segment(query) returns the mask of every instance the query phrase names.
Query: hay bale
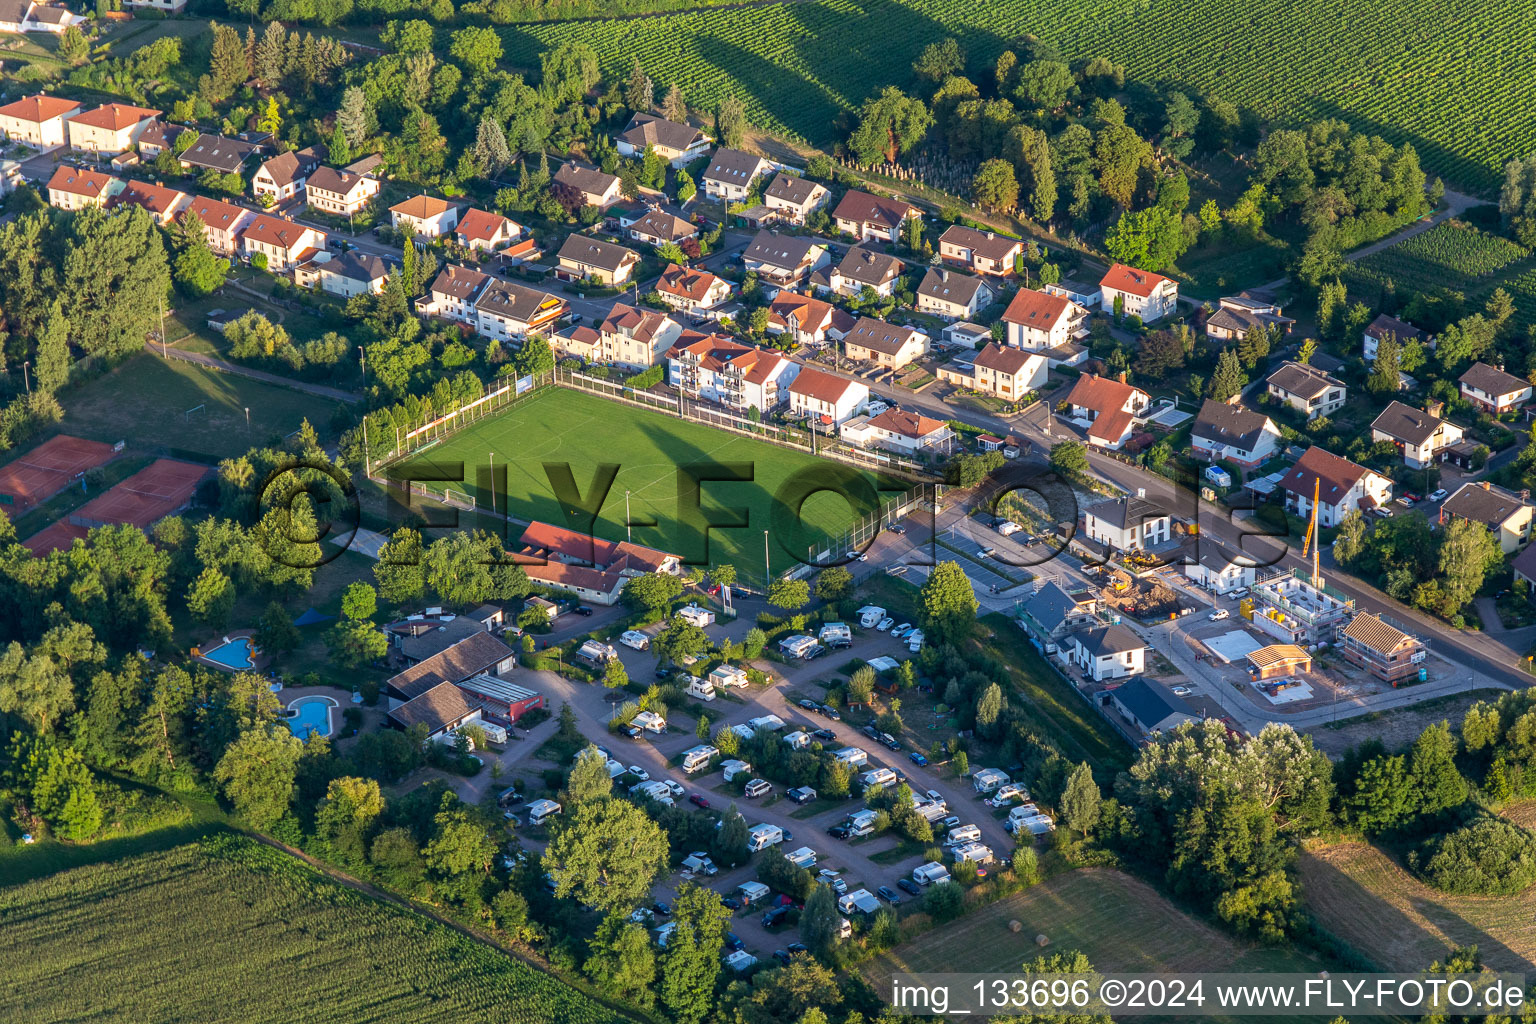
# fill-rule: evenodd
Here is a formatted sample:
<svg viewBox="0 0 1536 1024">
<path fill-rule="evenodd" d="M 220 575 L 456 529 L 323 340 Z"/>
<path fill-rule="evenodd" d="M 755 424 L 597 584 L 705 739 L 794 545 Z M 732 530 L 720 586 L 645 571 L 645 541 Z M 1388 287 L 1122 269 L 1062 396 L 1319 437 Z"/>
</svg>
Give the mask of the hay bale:
<svg viewBox="0 0 1536 1024">
<path fill-rule="evenodd" d="M 1022 923 L 1016 919 L 1010 921 L 1008 924 L 1008 929 L 1013 933 L 1018 934 L 1022 929 Z"/>
<path fill-rule="evenodd" d="M 1049 943 L 1049 939 L 1045 934 L 1041 933 L 1036 936 L 1035 941 L 1038 947 L 1046 947 Z"/>
</svg>

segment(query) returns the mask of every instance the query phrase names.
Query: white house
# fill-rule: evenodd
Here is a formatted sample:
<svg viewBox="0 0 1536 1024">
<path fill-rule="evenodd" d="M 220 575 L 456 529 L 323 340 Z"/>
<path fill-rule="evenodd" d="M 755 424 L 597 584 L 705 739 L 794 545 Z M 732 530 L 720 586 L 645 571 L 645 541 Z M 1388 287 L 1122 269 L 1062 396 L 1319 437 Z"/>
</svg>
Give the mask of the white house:
<svg viewBox="0 0 1536 1024">
<path fill-rule="evenodd" d="M 1088 539 L 1119 552 L 1143 550 L 1168 542 L 1171 538 L 1171 514 L 1156 503 L 1139 496 L 1126 497 L 1099 502 L 1087 508 L 1084 513 L 1085 535 Z"/>
<path fill-rule="evenodd" d="M 380 256 L 354 251 L 318 265 L 318 281 L 323 291 L 345 298 L 367 293 L 379 294 L 384 290 L 390 268 Z"/>
<path fill-rule="evenodd" d="M 963 267 L 976 273 L 1006 278 L 1015 276 L 1018 257 L 1024 252 L 1024 242 L 1019 239 L 960 225 L 951 225 L 940 236 L 938 246 L 940 258 L 946 263 Z"/>
<path fill-rule="evenodd" d="M 726 301 L 732 294 L 732 283 L 703 269 L 684 268 L 670 263 L 660 275 L 655 290 L 664 303 L 682 312 L 694 312 L 716 306 Z"/>
<path fill-rule="evenodd" d="M 1364 329 L 1362 354 L 1366 362 L 1375 362 L 1378 345 L 1383 338 L 1392 337 L 1401 345 L 1413 341 L 1419 342 L 1428 348 L 1434 348 L 1434 341 L 1426 332 L 1407 322 L 1386 314 L 1380 314 Z"/>
<path fill-rule="evenodd" d="M 399 231 L 405 231 L 428 238 L 436 238 L 450 234 L 458 223 L 458 212 L 457 207 L 440 198 L 420 194 L 390 208 L 392 227 Z"/>
<path fill-rule="evenodd" d="M 1049 372 L 1049 360 L 1045 354 L 1018 348 L 1001 346 L 990 341 L 975 357 L 973 363 L 973 387 L 983 393 L 1010 400 L 1017 400 L 1045 385 Z"/>
<path fill-rule="evenodd" d="M 1345 384 L 1316 367 L 1288 360 L 1266 379 L 1268 394 L 1307 414 L 1308 420 L 1330 415 L 1345 404 L 1347 391 Z"/>
<path fill-rule="evenodd" d="M 125 182 L 111 175 L 65 164 L 57 167 L 47 185 L 49 204 L 58 209 L 72 211 L 91 206 L 104 207 L 111 198 L 125 188 Z"/>
<path fill-rule="evenodd" d="M 1145 670 L 1145 643 L 1124 625 L 1114 624 L 1087 630 L 1070 635 L 1062 646 L 1061 653 L 1063 660 L 1078 667 L 1091 679 L 1098 681 L 1141 675 Z"/>
<path fill-rule="evenodd" d="M 325 151 L 323 147 L 310 147 L 300 150 L 290 150 L 269 158 L 262 163 L 253 177 L 252 186 L 253 193 L 259 197 L 265 196 L 277 201 L 289 199 L 305 190 L 307 180 L 319 167 Z"/>
<path fill-rule="evenodd" d="M 993 302 L 993 291 L 984 279 L 940 267 L 927 270 L 916 294 L 917 310 L 951 320 L 960 320 L 975 315 Z"/>
<path fill-rule="evenodd" d="M 730 203 L 744 200 L 760 176 L 773 171 L 773 164 L 764 157 L 721 146 L 716 152 L 701 178 L 706 196 Z"/>
<path fill-rule="evenodd" d="M 1131 435 L 1136 419 L 1144 415 L 1151 402 L 1149 394 L 1123 381 L 1086 373 L 1078 378 L 1067 398 L 1074 420 L 1083 424 L 1090 443 L 1114 450 L 1120 448 Z"/>
<path fill-rule="evenodd" d="M 636 112 L 615 140 L 617 150 L 622 157 L 641 157 L 648 147 L 657 155 L 674 167 L 682 167 L 703 155 L 710 145 L 710 138 L 696 127 L 647 113 Z"/>
<path fill-rule="evenodd" d="M 504 248 L 521 237 L 523 232 L 521 225 L 499 214 L 471 207 L 458 222 L 454 231 L 455 241 L 469 249 L 494 252 Z"/>
<path fill-rule="evenodd" d="M 1160 275 L 1118 263 L 1111 266 L 1100 282 L 1101 303 L 1104 310 L 1112 312 L 1118 310 L 1122 315 L 1140 317 L 1143 322 L 1152 322 L 1175 313 L 1178 300 L 1178 286 L 1176 282 Z"/>
<path fill-rule="evenodd" d="M 746 345 L 724 336 L 685 330 L 667 353 L 668 381 L 687 394 L 742 410 L 755 408 L 764 413 L 774 410 L 788 398 L 787 388 L 801 370 L 800 366 L 781 353 Z"/>
<path fill-rule="evenodd" d="M 1273 456 L 1281 436 L 1279 429 L 1268 417 L 1237 405 L 1218 402 L 1208 399 L 1203 402 L 1191 431 L 1191 448 L 1196 455 L 1213 461 L 1230 461 L 1247 468 L 1256 467 Z"/>
<path fill-rule="evenodd" d="M 789 385 L 790 411 L 792 415 L 810 419 L 821 427 L 838 428 L 850 419 L 864 411 L 868 404 L 869 390 L 865 384 L 805 366 Z"/>
<path fill-rule="evenodd" d="M 781 170 L 764 190 L 764 203 L 769 209 L 774 210 L 783 221 L 797 225 L 803 225 L 811 213 L 823 206 L 828 201 L 830 194 L 827 188 L 808 179 Z"/>
<path fill-rule="evenodd" d="M 140 136 L 161 115 L 159 110 L 115 102 L 105 104 L 92 110 L 76 114 L 66 119 L 66 130 L 70 148 L 114 157 L 134 148 Z"/>
<path fill-rule="evenodd" d="M 758 274 L 759 278 L 775 285 L 792 287 L 806 280 L 813 271 L 829 262 L 828 249 L 810 237 L 783 235 L 777 231 L 759 231 L 742 254 L 744 271 Z"/>
<path fill-rule="evenodd" d="M 621 181 L 617 176 L 605 173 L 596 168 L 580 164 L 574 161 L 568 161 L 558 169 L 553 178 L 555 184 L 572 190 L 582 198 L 583 205 L 594 206 L 605 209 L 618 201 L 621 196 Z"/>
<path fill-rule="evenodd" d="M 1479 410 L 1496 416 L 1517 410 L 1532 397 L 1532 385 L 1528 381 L 1481 362 L 1476 362 L 1458 380 L 1461 394 Z"/>
<path fill-rule="evenodd" d="M 1054 349 L 1069 343 L 1075 338 L 1086 333 L 1084 325 L 1088 311 L 1065 297 L 1025 288 L 1018 291 L 1010 302 L 1002 317 L 1007 329 L 1006 342 L 1011 347 L 1032 351 Z"/>
<path fill-rule="evenodd" d="M 1310 515 L 1315 486 L 1319 492 L 1318 522 L 1321 527 L 1337 526 L 1347 514 L 1386 505 L 1391 500 L 1392 486 L 1389 479 L 1318 447 L 1310 447 L 1281 480 L 1278 486 L 1286 495 L 1286 509 L 1304 519 Z"/>
<path fill-rule="evenodd" d="M 1501 551 L 1510 555 L 1526 545 L 1530 537 L 1534 509 L 1529 500 L 1528 491 L 1516 494 L 1483 480 L 1465 483 L 1439 506 L 1438 522 L 1443 526 L 1456 519 L 1462 519 L 1482 525 L 1498 538 Z"/>
<path fill-rule="evenodd" d="M 925 333 L 912 327 L 894 325 L 871 317 L 862 317 L 843 338 L 845 354 L 849 360 L 869 361 L 883 367 L 899 369 L 926 354 L 930 347 L 930 339 Z"/>
<path fill-rule="evenodd" d="M 921 219 L 922 213 L 908 203 L 889 197 L 878 197 L 858 190 L 849 190 L 839 202 L 832 215 L 838 231 L 855 236 L 862 241 L 894 242 L 900 238 L 904 225 L 909 218 Z"/>
<path fill-rule="evenodd" d="M 860 296 L 866 286 L 878 295 L 888 298 L 894 294 L 895 287 L 906 267 L 901 260 L 893 256 L 860 246 L 853 246 L 837 266 L 817 273 L 812 277 L 812 285 L 820 290 L 848 296 Z"/>
<path fill-rule="evenodd" d="M 663 359 L 682 334 L 682 325 L 661 313 L 616 302 L 598 328 L 602 346 L 600 357 L 605 362 L 642 369 L 654 366 Z"/>
<path fill-rule="evenodd" d="M 370 175 L 323 166 L 315 169 L 306 181 L 305 200 L 307 207 L 340 216 L 348 216 L 361 212 L 379 192 L 381 187 L 379 181 Z"/>
<path fill-rule="evenodd" d="M 21 142 L 38 149 L 62 146 L 66 141 L 65 122 L 81 110 L 81 103 L 40 93 L 0 106 L 0 137 Z"/>
<path fill-rule="evenodd" d="M 889 409 L 873 417 L 855 417 L 841 425 L 840 434 L 844 440 L 861 447 L 879 447 L 910 455 L 925 451 L 948 453 L 953 443 L 956 433 L 945 422 L 903 410 Z"/>
<path fill-rule="evenodd" d="M 1397 446 L 1402 453 L 1404 464 L 1411 468 L 1420 469 L 1433 465 L 1441 451 L 1461 441 L 1465 431 L 1459 426 L 1439 417 L 1439 403 L 1431 403 L 1431 409 L 1418 410 L 1397 401 L 1391 401 L 1372 423 L 1372 441 L 1388 441 Z"/>
<path fill-rule="evenodd" d="M 1255 582 L 1257 570 L 1254 560 L 1209 537 L 1201 537 L 1198 542 L 1198 556 L 1182 566 L 1183 572 L 1193 582 L 1217 593 L 1225 595 L 1236 589 L 1251 587 Z"/>
</svg>

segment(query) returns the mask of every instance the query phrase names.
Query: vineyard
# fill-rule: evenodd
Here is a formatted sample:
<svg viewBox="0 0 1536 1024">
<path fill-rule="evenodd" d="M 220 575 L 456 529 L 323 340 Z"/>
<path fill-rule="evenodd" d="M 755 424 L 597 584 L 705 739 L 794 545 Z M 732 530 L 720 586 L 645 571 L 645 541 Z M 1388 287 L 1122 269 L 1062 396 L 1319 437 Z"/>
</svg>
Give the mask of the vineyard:
<svg viewBox="0 0 1536 1024">
<path fill-rule="evenodd" d="M 1444 288 L 1473 295 L 1484 289 L 1492 290 L 1494 276 L 1531 254 L 1525 248 L 1510 240 L 1452 220 L 1411 238 L 1397 245 L 1366 257 L 1354 264 L 1349 271 L 1350 282 L 1380 286 L 1392 281 L 1400 293 L 1427 291 Z"/>
<path fill-rule="evenodd" d="M 0 892 L 0 925 L 8 939 L 0 948 L 0 1019 L 13 1024 L 51 1024 L 58 1021 L 155 1021 L 159 1024 L 204 1024 L 215 1021 L 346 1021 L 350 1024 L 462 1024 L 467 1021 L 518 1024 L 598 1024 L 621 1018 L 549 977 L 452 929 L 331 882 L 290 857 L 241 837 L 221 834 L 201 843 L 66 872 Z"/>
<path fill-rule="evenodd" d="M 693 104 L 707 107 L 730 89 L 742 96 L 754 124 L 824 146 L 840 136 L 836 119 L 887 84 L 911 85 L 910 63 L 927 43 L 947 35 L 958 38 L 970 56 L 971 76 L 980 81 L 1009 42 L 1028 33 L 1055 42 L 1069 58 L 1104 56 L 1126 65 L 1132 80 L 1179 84 L 1248 106 L 1267 119 L 1306 120 L 1337 116 L 1395 143 L 1413 142 L 1426 169 L 1465 189 L 1493 192 L 1503 162 L 1536 149 L 1536 79 L 1528 73 L 1536 48 L 1536 0 L 1492 4 L 1470 0 L 1327 0 L 1305 5 L 1275 0 L 992 0 L 794 0 L 759 6 L 683 12 L 635 21 L 607 20 L 518 26 L 504 29 L 508 59 L 535 68 L 539 50 L 563 39 L 580 39 L 595 47 L 608 73 L 625 74 L 635 55 L 660 85 L 679 84 Z"/>
</svg>

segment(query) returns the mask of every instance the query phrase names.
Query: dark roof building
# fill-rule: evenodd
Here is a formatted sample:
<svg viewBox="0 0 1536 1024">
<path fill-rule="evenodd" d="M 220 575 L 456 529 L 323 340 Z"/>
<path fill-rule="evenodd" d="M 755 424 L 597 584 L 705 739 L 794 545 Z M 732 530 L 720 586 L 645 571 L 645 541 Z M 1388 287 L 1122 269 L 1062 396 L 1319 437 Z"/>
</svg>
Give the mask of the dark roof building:
<svg viewBox="0 0 1536 1024">
<path fill-rule="evenodd" d="M 190 146 L 178 156 L 182 165 L 227 173 L 239 172 L 249 158 L 263 148 L 248 141 L 201 133 Z"/>
<path fill-rule="evenodd" d="M 1273 428 L 1268 417 L 1242 407 L 1205 399 L 1192 429 L 1192 436 L 1211 443 L 1207 446 L 1221 445 L 1233 447 L 1248 452 L 1254 452 L 1265 432 Z"/>
</svg>

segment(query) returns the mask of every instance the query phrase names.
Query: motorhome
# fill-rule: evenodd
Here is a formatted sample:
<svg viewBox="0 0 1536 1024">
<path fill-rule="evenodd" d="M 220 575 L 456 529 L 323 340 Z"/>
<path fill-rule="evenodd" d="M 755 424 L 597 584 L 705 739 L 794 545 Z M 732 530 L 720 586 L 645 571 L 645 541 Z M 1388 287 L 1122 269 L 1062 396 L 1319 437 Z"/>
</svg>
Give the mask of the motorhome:
<svg viewBox="0 0 1536 1024">
<path fill-rule="evenodd" d="M 724 781 L 729 782 L 734 781 L 739 775 L 748 775 L 753 771 L 750 763 L 737 759 L 729 759 L 721 763 Z"/>
<path fill-rule="evenodd" d="M 912 877 L 915 882 L 922 886 L 943 882 L 949 882 L 951 878 L 950 873 L 945 865 L 938 862 L 928 862 L 912 870 Z"/>
<path fill-rule="evenodd" d="M 711 670 L 707 678 L 718 689 L 745 688 L 749 683 L 749 679 L 745 670 L 738 666 L 723 664 Z"/>
<path fill-rule="evenodd" d="M 550 799 L 541 799 L 529 805 L 528 818 L 529 825 L 537 827 L 544 824 L 551 818 L 559 815 L 562 811 L 561 805 Z"/>
<path fill-rule="evenodd" d="M 818 635 L 820 643 L 829 647 L 844 646 L 850 645 L 852 641 L 851 629 L 847 624 L 838 622 L 824 624 L 821 628 Z"/>
<path fill-rule="evenodd" d="M 662 781 L 653 780 L 636 784 L 630 788 L 629 792 L 633 795 L 637 795 L 654 801 L 664 806 L 674 806 L 674 802 L 670 788 Z"/>
<path fill-rule="evenodd" d="M 877 820 L 877 812 L 866 809 L 851 814 L 848 819 L 849 837 L 854 838 L 872 834 Z"/>
<path fill-rule="evenodd" d="M 643 651 L 649 649 L 650 639 L 645 633 L 635 630 L 627 630 L 620 636 L 620 642 L 626 646 L 636 650 Z"/>
<path fill-rule="evenodd" d="M 845 915 L 857 911 L 868 914 L 872 914 L 878 911 L 880 907 L 879 901 L 866 889 L 861 888 L 847 893 L 839 897 L 837 902 L 839 911 Z"/>
<path fill-rule="evenodd" d="M 946 834 L 945 844 L 951 846 L 962 846 L 968 843 L 979 841 L 981 834 L 980 828 L 974 824 L 967 824 L 952 829 Z"/>
<path fill-rule="evenodd" d="M 817 855 L 810 847 L 802 847 L 786 855 L 790 863 L 797 867 L 809 870 L 815 867 Z"/>
<path fill-rule="evenodd" d="M 788 637 L 779 642 L 780 652 L 786 657 L 792 659 L 803 658 L 813 648 L 818 646 L 817 640 L 813 637 L 801 634 Z"/>
<path fill-rule="evenodd" d="M 779 716 L 772 714 L 751 718 L 747 723 L 755 732 L 776 731 L 785 728 L 785 722 Z"/>
<path fill-rule="evenodd" d="M 718 872 L 718 868 L 707 854 L 703 852 L 693 852 L 683 859 L 682 867 L 697 874 L 712 876 Z"/>
<path fill-rule="evenodd" d="M 631 720 L 631 724 L 652 734 L 661 734 L 666 732 L 667 723 L 664 717 L 654 712 L 648 711 L 641 711 Z"/>
<path fill-rule="evenodd" d="M 681 765 L 682 769 L 686 774 L 692 774 L 707 768 L 713 758 L 719 756 L 720 752 L 715 746 L 705 744 L 693 747 L 683 753 Z"/>
<path fill-rule="evenodd" d="M 973 777 L 973 787 L 977 793 L 985 795 L 993 792 L 1010 781 L 1007 774 L 1001 770 L 988 768 L 977 771 Z"/>
<path fill-rule="evenodd" d="M 724 966 L 737 973 L 745 972 L 758 963 L 757 958 L 744 950 L 735 950 L 726 955 L 723 960 Z"/>
<path fill-rule="evenodd" d="M 575 659 L 595 667 L 602 667 L 618 656 L 614 646 L 590 639 L 583 643 L 576 653 Z"/>
<path fill-rule="evenodd" d="M 834 759 L 850 767 L 857 767 L 868 763 L 868 753 L 862 749 L 855 747 L 846 747 L 834 752 Z"/>
<path fill-rule="evenodd" d="M 710 680 L 689 676 L 686 691 L 687 695 L 706 702 L 713 701 L 717 695 L 714 685 Z"/>
<path fill-rule="evenodd" d="M 858 610 L 861 628 L 868 629 L 874 628 L 886 613 L 884 608 L 877 606 L 869 605 Z"/>
<path fill-rule="evenodd" d="M 747 847 L 747 853 L 755 853 L 782 842 L 783 838 L 783 831 L 778 826 L 764 823 L 752 826 L 749 832 Z"/>
<path fill-rule="evenodd" d="M 878 785 L 889 785 L 897 781 L 896 773 L 891 768 L 881 767 L 863 773 L 859 778 L 863 787 L 867 788 Z"/>
<path fill-rule="evenodd" d="M 676 616 L 701 629 L 714 624 L 716 620 L 715 613 L 693 603 L 677 611 Z"/>
<path fill-rule="evenodd" d="M 994 856 L 991 848 L 979 842 L 973 842 L 954 848 L 953 857 L 956 863 L 970 862 L 978 864 L 987 864 L 993 862 Z"/>
</svg>

